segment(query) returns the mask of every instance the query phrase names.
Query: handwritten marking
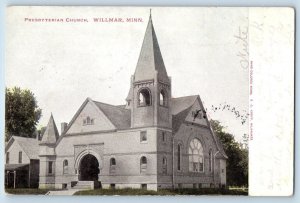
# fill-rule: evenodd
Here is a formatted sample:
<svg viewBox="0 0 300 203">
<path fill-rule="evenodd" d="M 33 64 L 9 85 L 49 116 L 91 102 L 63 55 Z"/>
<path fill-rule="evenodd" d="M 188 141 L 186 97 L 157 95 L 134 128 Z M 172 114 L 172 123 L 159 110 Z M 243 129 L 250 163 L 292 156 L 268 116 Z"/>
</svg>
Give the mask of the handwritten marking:
<svg viewBox="0 0 300 203">
<path fill-rule="evenodd" d="M 238 35 L 234 35 L 234 36 L 237 40 L 236 44 L 237 43 L 241 43 L 242 49 L 238 52 L 237 56 L 239 57 L 240 61 L 240 66 L 244 69 L 248 69 L 249 63 L 249 58 L 248 60 L 249 55 L 249 51 L 248 50 L 249 46 L 248 41 L 248 27 L 241 28 L 239 25 L 239 30 Z"/>
</svg>

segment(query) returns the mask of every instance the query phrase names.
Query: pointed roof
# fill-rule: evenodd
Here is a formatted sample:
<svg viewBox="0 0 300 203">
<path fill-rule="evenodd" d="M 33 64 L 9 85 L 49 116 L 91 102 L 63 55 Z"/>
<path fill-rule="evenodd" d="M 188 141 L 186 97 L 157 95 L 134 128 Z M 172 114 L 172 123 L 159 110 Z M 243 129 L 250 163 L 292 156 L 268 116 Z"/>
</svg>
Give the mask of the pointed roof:
<svg viewBox="0 0 300 203">
<path fill-rule="evenodd" d="M 51 116 L 49 120 L 48 124 L 44 133 L 42 137 L 41 143 L 44 144 L 55 144 L 59 137 L 59 135 L 53 116 L 51 112 Z"/>
<path fill-rule="evenodd" d="M 169 80 L 166 69 L 165 68 L 162 56 L 160 50 L 158 42 L 153 25 L 152 21 L 151 12 L 150 15 L 143 42 L 140 53 L 135 72 L 134 77 L 135 75 L 134 81 L 140 81 L 154 79 L 156 72 L 158 73 L 158 77 L 159 81 L 164 82 L 169 82 Z"/>
</svg>

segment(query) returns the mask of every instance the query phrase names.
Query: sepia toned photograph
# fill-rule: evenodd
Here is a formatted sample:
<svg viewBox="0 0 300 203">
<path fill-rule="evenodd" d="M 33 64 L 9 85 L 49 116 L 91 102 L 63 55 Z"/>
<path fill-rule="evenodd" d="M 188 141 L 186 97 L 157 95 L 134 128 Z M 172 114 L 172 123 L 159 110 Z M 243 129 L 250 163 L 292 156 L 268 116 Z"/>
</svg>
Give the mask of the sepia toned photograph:
<svg viewBox="0 0 300 203">
<path fill-rule="evenodd" d="M 249 109 L 250 81 L 253 63 L 249 58 L 249 26 L 259 28 L 260 24 L 249 24 L 249 8 L 185 7 L 7 7 L 6 34 L 5 107 L 5 184 L 6 194 L 27 195 L 208 195 L 248 195 L 249 120 L 251 116 Z"/>
</svg>

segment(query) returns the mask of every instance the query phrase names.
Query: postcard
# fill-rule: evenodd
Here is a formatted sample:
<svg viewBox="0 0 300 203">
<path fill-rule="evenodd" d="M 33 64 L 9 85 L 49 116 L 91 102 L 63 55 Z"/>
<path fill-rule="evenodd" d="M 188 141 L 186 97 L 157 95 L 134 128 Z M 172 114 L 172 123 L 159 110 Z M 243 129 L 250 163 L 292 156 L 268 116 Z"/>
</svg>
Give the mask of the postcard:
<svg viewBox="0 0 300 203">
<path fill-rule="evenodd" d="M 5 74 L 5 163 L 5 190 L 7 194 L 80 195 L 239 195 L 262 196 L 293 196 L 294 162 L 294 55 L 295 15 L 293 8 L 280 7 L 131 7 L 11 6 L 6 9 Z"/>
</svg>

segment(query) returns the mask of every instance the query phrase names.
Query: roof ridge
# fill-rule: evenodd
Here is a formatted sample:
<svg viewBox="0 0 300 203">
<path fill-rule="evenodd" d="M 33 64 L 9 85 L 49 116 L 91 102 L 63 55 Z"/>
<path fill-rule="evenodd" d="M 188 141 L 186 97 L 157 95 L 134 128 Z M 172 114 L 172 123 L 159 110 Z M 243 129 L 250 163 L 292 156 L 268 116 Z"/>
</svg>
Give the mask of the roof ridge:
<svg viewBox="0 0 300 203">
<path fill-rule="evenodd" d="M 170 98 L 172 99 L 178 99 L 190 97 L 196 97 L 200 95 L 190 95 L 189 96 L 185 96 L 175 97 Z"/>
<path fill-rule="evenodd" d="M 128 109 L 123 108 L 117 105 L 114 105 L 102 102 L 98 101 L 92 100 L 93 102 L 98 103 L 105 105 L 111 106 L 114 107 L 121 109 L 128 110 Z M 124 106 L 124 105 L 123 104 L 123 106 Z"/>
</svg>

